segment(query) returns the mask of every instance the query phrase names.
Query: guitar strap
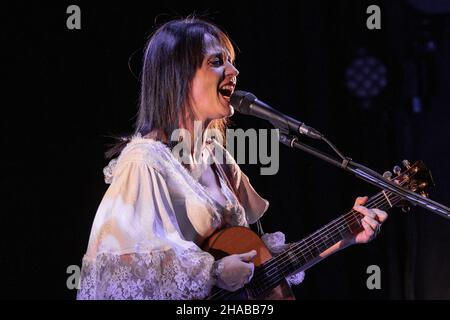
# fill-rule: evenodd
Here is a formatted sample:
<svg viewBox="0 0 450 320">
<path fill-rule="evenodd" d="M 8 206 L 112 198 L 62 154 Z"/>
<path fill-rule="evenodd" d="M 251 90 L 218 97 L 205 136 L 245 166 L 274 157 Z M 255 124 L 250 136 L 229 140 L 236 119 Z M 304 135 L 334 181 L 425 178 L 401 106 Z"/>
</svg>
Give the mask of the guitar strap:
<svg viewBox="0 0 450 320">
<path fill-rule="evenodd" d="M 218 163 L 217 159 L 214 152 L 209 148 L 207 147 L 208 150 L 211 155 L 214 159 L 214 164 L 217 169 L 222 177 L 233 192 L 238 200 L 239 202 L 240 200 L 238 194 L 237 187 L 231 180 L 233 176 L 231 170 L 232 172 L 232 164 L 226 164 L 225 162 L 221 163 Z M 262 223 L 259 219 L 255 224 L 256 224 L 257 233 L 260 237 L 264 235 L 265 233 L 262 227 Z"/>
<path fill-rule="evenodd" d="M 262 237 L 265 233 L 262 227 L 262 224 L 260 219 L 258 220 L 257 220 L 256 224 L 257 228 L 257 232 L 260 237 Z"/>
</svg>

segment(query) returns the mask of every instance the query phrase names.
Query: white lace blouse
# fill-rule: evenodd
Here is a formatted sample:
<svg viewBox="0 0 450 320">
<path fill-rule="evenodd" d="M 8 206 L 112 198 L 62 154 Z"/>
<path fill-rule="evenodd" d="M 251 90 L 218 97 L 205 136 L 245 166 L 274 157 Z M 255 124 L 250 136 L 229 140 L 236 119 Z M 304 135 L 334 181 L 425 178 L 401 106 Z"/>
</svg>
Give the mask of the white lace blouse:
<svg viewBox="0 0 450 320">
<path fill-rule="evenodd" d="M 169 299 L 173 300 L 188 299 L 201 299 L 206 297 L 214 284 L 211 275 L 214 258 L 199 248 L 202 242 L 218 228 L 226 226 L 246 226 L 257 221 L 268 208 L 269 203 L 258 195 L 229 153 L 216 142 L 209 143 L 208 147 L 214 157 L 222 153 L 226 160 L 215 164 L 221 168 L 219 176 L 221 187 L 227 202 L 224 207 L 210 197 L 204 188 L 185 168 L 174 156 L 169 148 L 159 141 L 138 137 L 134 137 L 122 152 L 118 159 L 112 161 L 105 171 L 106 182 L 111 183 L 99 206 L 93 223 L 87 251 L 83 259 L 78 299 Z"/>
</svg>

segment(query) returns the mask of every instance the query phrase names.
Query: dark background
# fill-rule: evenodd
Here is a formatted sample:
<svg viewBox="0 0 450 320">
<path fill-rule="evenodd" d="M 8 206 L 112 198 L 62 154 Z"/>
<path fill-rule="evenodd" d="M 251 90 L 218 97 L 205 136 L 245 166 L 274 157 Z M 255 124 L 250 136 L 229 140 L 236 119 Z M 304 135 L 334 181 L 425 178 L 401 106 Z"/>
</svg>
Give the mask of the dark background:
<svg viewBox="0 0 450 320">
<path fill-rule="evenodd" d="M 173 1 L 121 2 L 76 2 L 20 4 L 2 4 L 1 20 L 3 93 L 2 106 L 2 189 L 1 294 L 2 298 L 75 299 L 75 291 L 66 288 L 67 266 L 80 264 L 87 245 L 91 225 L 98 205 L 107 187 L 103 181 L 102 169 L 107 163 L 103 156 L 108 135 L 130 132 L 136 111 L 139 85 L 133 73 L 138 74 L 145 42 L 154 25 L 195 12 L 222 26 L 240 48 L 236 64 L 240 72 L 238 88 L 250 91 L 280 110 L 313 126 L 327 135 L 346 155 L 382 173 L 402 161 L 423 159 L 433 174 L 436 186 L 431 192 L 431 199 L 450 205 L 450 107 L 450 22 L 448 1 L 416 1 L 422 9 L 405 0 L 393 1 L 358 1 L 230 2 L 192 1 L 184 4 Z M 419 208 L 414 208 L 407 214 L 394 208 L 376 241 L 347 249 L 308 270 L 304 283 L 295 288 L 297 299 L 450 299 L 450 221 Z M 377 190 L 352 176 L 303 153 L 280 146 L 280 170 L 276 176 L 260 176 L 258 164 L 242 166 L 257 190 L 272 203 L 262 221 L 266 232 L 285 231 L 288 241 L 298 240 L 349 209 L 357 195 L 373 195 Z M 387 85 L 377 96 L 370 99 L 355 98 L 345 86 L 346 69 L 359 53 L 377 58 L 387 69 Z M 82 30 L 66 29 L 66 9 L 71 3 L 81 6 Z M 374 263 L 381 268 L 382 290 L 368 290 L 366 268 Z M 368 30 L 366 7 L 375 3 L 381 7 L 381 30 Z M 236 114 L 233 119 L 236 128 L 271 128 L 265 121 Z M 412 101 L 420 102 L 414 109 Z"/>
</svg>

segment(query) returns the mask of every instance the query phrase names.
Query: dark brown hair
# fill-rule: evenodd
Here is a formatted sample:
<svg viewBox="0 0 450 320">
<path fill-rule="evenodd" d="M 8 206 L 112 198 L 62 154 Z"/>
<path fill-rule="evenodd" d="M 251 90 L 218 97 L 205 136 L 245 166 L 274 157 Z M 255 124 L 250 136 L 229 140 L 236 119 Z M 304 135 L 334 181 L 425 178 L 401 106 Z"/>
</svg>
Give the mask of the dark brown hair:
<svg viewBox="0 0 450 320">
<path fill-rule="evenodd" d="M 139 134 L 143 136 L 151 132 L 156 132 L 169 139 L 173 131 L 178 128 L 180 120 L 184 126 L 186 121 L 194 119 L 194 114 L 189 102 L 190 100 L 191 84 L 197 70 L 202 64 L 206 51 L 205 35 L 209 35 L 228 51 L 234 61 L 234 49 L 228 36 L 214 24 L 198 18 L 188 18 L 179 20 L 173 20 L 164 24 L 157 29 L 150 38 L 145 48 L 141 76 L 140 103 L 136 121 L 134 134 Z M 227 124 L 227 119 L 212 120 L 208 127 L 218 129 L 224 134 Z M 106 153 L 106 157 L 112 157 L 120 152 L 126 144 L 127 139 L 124 140 L 112 148 Z"/>
</svg>

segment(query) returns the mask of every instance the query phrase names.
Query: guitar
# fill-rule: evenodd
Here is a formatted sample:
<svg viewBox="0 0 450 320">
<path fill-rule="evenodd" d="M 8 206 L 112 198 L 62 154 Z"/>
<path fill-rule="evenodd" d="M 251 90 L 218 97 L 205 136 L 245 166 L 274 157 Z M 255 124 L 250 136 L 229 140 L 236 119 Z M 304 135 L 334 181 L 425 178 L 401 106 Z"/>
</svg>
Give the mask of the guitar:
<svg viewBox="0 0 450 320">
<path fill-rule="evenodd" d="M 217 231 L 204 242 L 202 249 L 213 255 L 216 260 L 220 259 L 228 255 L 244 253 L 253 250 L 257 250 L 257 255 L 253 261 L 255 265 L 254 275 L 250 282 L 241 289 L 235 292 L 231 292 L 214 286 L 208 299 L 212 300 L 283 299 L 295 299 L 293 294 L 285 278 L 291 274 L 308 269 L 321 260 L 320 254 L 333 245 L 342 240 L 363 231 L 361 220 L 364 216 L 360 213 L 352 209 L 303 239 L 297 242 L 290 244 L 288 248 L 278 255 L 274 257 L 257 234 L 245 227 L 231 227 Z M 428 186 L 433 184 L 431 173 L 425 166 L 421 160 L 411 165 L 406 159 L 403 163 L 406 169 L 402 174 L 400 167 L 396 166 L 393 170 L 396 176 L 392 178 L 392 173 L 386 172 L 383 177 L 425 197 L 429 196 L 426 191 Z M 400 206 L 404 209 L 408 208 L 408 203 L 399 196 L 384 190 L 369 198 L 365 204 L 366 208 L 378 208 L 385 211 L 395 206 Z"/>
</svg>

